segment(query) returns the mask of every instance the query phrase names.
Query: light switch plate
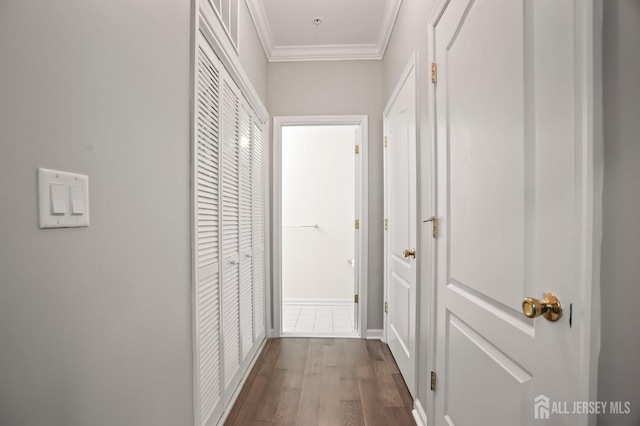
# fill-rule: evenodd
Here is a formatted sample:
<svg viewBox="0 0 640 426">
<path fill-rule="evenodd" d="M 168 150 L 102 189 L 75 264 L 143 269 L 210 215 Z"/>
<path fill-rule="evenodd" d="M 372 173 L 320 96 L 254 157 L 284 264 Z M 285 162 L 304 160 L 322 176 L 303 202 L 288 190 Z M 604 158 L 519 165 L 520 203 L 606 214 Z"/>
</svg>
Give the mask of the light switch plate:
<svg viewBox="0 0 640 426">
<path fill-rule="evenodd" d="M 39 199 L 39 216 L 40 228 L 54 228 L 85 227 L 89 226 L 88 176 L 65 172 L 39 168 L 38 173 Z"/>
</svg>

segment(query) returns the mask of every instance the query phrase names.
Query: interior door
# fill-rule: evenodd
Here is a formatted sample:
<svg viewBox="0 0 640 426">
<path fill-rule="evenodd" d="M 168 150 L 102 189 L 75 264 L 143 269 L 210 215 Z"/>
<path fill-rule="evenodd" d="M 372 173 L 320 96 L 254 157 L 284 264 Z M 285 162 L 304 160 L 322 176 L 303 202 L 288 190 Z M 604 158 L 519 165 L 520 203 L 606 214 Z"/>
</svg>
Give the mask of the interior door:
<svg viewBox="0 0 640 426">
<path fill-rule="evenodd" d="M 350 262 L 354 272 L 353 289 L 354 287 L 354 295 L 358 295 L 358 299 L 354 298 L 352 313 L 352 321 L 354 332 L 360 333 L 360 312 L 359 308 L 360 282 L 362 281 L 360 264 L 362 257 L 361 243 L 362 237 L 360 234 L 360 230 L 363 225 L 362 196 L 362 174 L 364 147 L 359 146 L 362 139 L 362 130 L 359 125 L 354 131 L 355 167 L 355 177 L 354 181 L 355 185 L 354 191 L 355 195 L 354 206 L 355 217 L 359 218 L 358 227 L 354 230 L 353 239 L 354 257 Z"/>
<path fill-rule="evenodd" d="M 417 183 L 416 166 L 416 113 L 415 62 L 411 61 L 385 111 L 384 124 L 386 142 L 385 157 L 385 244 L 386 337 L 387 342 L 411 393 L 415 396 L 416 340 L 416 282 L 417 264 L 415 253 L 417 237 L 416 216 L 416 187 Z"/>
<path fill-rule="evenodd" d="M 264 198 L 263 163 L 265 156 L 263 148 L 263 126 L 254 115 L 253 121 L 252 138 L 252 177 L 251 187 L 252 197 L 252 210 L 253 214 L 252 229 L 253 244 L 252 259 L 252 265 L 254 308 L 254 343 L 262 341 L 266 334 L 265 319 L 265 277 L 264 248 L 265 244 L 264 231 Z"/>
<path fill-rule="evenodd" d="M 566 401 L 569 411 L 573 400 L 588 398 L 588 358 L 578 338 L 582 333 L 571 313 L 589 314 L 582 296 L 588 281 L 579 278 L 581 255 L 588 246 L 582 239 L 580 225 L 588 191 L 584 190 L 581 163 L 581 138 L 579 134 L 576 75 L 576 2 L 561 0 L 451 0 L 435 26 L 437 145 L 437 196 L 440 231 L 437 241 L 437 378 L 435 413 L 435 425 L 534 425 L 538 419 L 549 419 L 549 424 L 586 424 L 582 415 L 553 413 L 553 401 Z M 522 312 L 534 313 L 531 303 L 523 306 L 524 297 L 541 299 L 545 291 L 558 296 L 564 312 L 559 319 L 527 318 Z"/>
<path fill-rule="evenodd" d="M 252 119 L 250 107 L 242 101 L 239 111 L 239 225 L 239 284 L 241 343 L 242 361 L 247 360 L 254 343 L 254 325 L 253 268 L 252 260 L 253 248 L 252 174 Z"/>
<path fill-rule="evenodd" d="M 220 82 L 220 63 L 205 38 L 200 35 L 197 56 L 196 116 L 194 160 L 194 209 L 196 218 L 194 222 L 195 264 L 194 270 L 196 285 L 194 296 L 194 315 L 196 330 L 194 334 L 195 348 L 194 355 L 196 384 L 195 389 L 196 409 L 196 423 L 204 425 L 216 424 L 222 413 L 224 407 L 222 383 L 221 360 L 220 283 L 219 268 L 220 240 L 219 236 L 220 202 L 219 192 L 220 174 L 220 141 L 219 134 L 220 110 L 219 99 L 217 95 Z"/>
<path fill-rule="evenodd" d="M 239 154 L 239 120 L 240 98 L 239 90 L 228 74 L 222 69 L 221 101 L 222 107 L 222 174 L 221 178 L 222 186 L 221 194 L 222 206 L 222 287 L 222 302 L 221 306 L 225 405 L 230 400 L 242 374 L 241 365 L 240 290 L 239 263 L 240 207 L 239 195 L 240 189 Z"/>
</svg>

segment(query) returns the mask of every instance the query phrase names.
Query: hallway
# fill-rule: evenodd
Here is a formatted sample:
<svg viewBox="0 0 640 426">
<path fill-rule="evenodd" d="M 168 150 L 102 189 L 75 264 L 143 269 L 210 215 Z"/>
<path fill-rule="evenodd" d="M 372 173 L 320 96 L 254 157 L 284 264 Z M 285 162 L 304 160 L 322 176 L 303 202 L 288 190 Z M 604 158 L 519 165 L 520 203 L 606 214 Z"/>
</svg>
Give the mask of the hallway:
<svg viewBox="0 0 640 426">
<path fill-rule="evenodd" d="M 415 425 L 411 412 L 413 402 L 387 346 L 379 340 L 345 339 L 283 338 L 268 340 L 257 362 L 224 425 L 266 425 L 270 424 L 307 425 Z"/>
<path fill-rule="evenodd" d="M 640 0 L 351 0 L 172 0 L 150 3 L 127 0 L 54 2 L 5 0 L 0 5 L 0 426 L 205 426 L 275 424 L 342 424 L 535 426 L 548 413 L 550 425 L 640 426 L 640 333 L 634 307 L 640 296 L 640 167 L 640 47 Z M 332 125 L 357 126 L 352 146 L 339 155 L 301 152 L 292 157 L 300 174 L 283 174 L 282 128 Z M 332 206 L 351 242 L 347 248 L 333 248 L 334 233 L 315 216 Z M 308 218 L 283 214 L 282 192 L 288 184 L 298 188 L 293 204 L 308 207 Z M 341 184 L 336 192 L 303 183 L 312 170 L 301 161 L 307 158 L 321 177 Z M 589 412 L 564 413 L 552 408 L 586 401 Z M 285 281 L 298 283 L 307 294 L 286 294 Z M 340 287 L 346 294 L 310 294 L 318 281 L 322 291 Z M 289 254 L 297 273 L 287 275 L 283 255 Z M 356 164 L 348 179 L 338 166 Z M 300 261 L 303 256 L 321 260 L 315 267 Z M 317 238 L 327 250 L 316 250 L 311 238 Z M 353 175 L 361 185 L 352 198 Z M 610 412 L 590 412 L 606 403 Z M 333 272 L 354 278 L 343 283 Z"/>
</svg>

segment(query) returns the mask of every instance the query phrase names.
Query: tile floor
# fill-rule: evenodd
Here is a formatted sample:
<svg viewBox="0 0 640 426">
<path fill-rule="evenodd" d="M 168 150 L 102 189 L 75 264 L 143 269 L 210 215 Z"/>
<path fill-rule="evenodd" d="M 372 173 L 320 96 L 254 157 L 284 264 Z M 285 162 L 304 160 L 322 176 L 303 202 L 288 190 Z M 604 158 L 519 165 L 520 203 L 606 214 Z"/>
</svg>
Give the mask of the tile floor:
<svg viewBox="0 0 640 426">
<path fill-rule="evenodd" d="M 354 334 L 354 307 L 345 305 L 307 305 L 283 304 L 283 332 L 307 335 L 337 335 Z"/>
</svg>

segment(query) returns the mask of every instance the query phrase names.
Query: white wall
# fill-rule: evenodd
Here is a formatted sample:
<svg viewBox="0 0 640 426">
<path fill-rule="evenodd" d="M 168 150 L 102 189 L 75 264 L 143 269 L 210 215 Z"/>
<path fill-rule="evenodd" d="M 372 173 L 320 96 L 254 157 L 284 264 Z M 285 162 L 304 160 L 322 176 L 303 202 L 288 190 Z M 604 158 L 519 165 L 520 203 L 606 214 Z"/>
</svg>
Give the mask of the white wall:
<svg viewBox="0 0 640 426">
<path fill-rule="evenodd" d="M 602 317 L 601 347 L 598 384 L 598 399 L 606 401 L 631 401 L 632 414 L 628 416 L 607 415 L 598 417 L 598 424 L 602 426 L 628 426 L 640 424 L 640 370 L 637 365 L 640 349 L 640 333 L 636 309 L 640 296 L 640 228 L 637 221 L 640 216 L 640 139 L 640 86 L 637 80 L 640 75 L 640 3 L 636 0 L 605 0 L 604 5 L 604 38 L 603 42 L 604 58 L 604 138 L 605 160 L 603 250 L 601 283 Z"/>
<path fill-rule="evenodd" d="M 353 300 L 355 275 L 355 268 L 346 260 L 355 258 L 355 152 L 356 126 L 325 126 L 284 126 L 282 131 L 282 290 L 283 300 L 292 299 L 332 299 Z M 317 224 L 317 228 L 299 227 Z"/>
<path fill-rule="evenodd" d="M 383 254 L 383 221 L 382 113 L 383 109 L 382 86 L 382 61 L 330 61 L 318 62 L 270 63 L 268 69 L 268 110 L 272 116 L 329 115 L 369 115 L 369 194 L 369 222 L 368 315 L 368 329 L 382 329 L 383 291 L 383 274 L 381 261 Z"/>
<path fill-rule="evenodd" d="M 190 244 L 190 48 L 191 2 L 174 0 L 155 2 L 72 0 L 63 2 L 4 0 L 0 4 L 0 425 L 98 426 L 103 425 L 187 425 L 193 423 Z M 38 230 L 36 171 L 38 166 L 89 174 L 91 227 L 78 229 Z M 266 98 L 266 62 L 259 69 L 248 70 L 256 77 L 258 91 Z"/>
<path fill-rule="evenodd" d="M 418 145 L 419 177 L 421 188 L 419 192 L 420 219 L 424 220 L 433 214 L 430 204 L 429 178 L 431 171 L 428 166 L 431 160 L 429 154 L 430 148 L 428 116 L 430 103 L 427 94 L 430 82 L 429 76 L 428 22 L 436 2 L 435 0 L 403 0 L 383 61 L 384 95 L 384 102 L 387 103 L 413 51 L 418 51 L 417 65 L 418 85 L 417 83 L 419 112 L 418 129 Z M 425 410 L 430 396 L 428 372 L 431 370 L 427 352 L 427 340 L 426 330 L 429 312 L 426 308 L 430 302 L 426 289 L 426 278 L 419 277 L 418 282 L 419 299 L 418 326 L 419 339 L 417 396 Z M 430 266 L 428 262 L 430 254 L 426 248 L 431 237 L 431 225 L 427 223 L 422 225 L 422 235 L 417 248 L 423 276 L 429 273 Z"/>
</svg>

